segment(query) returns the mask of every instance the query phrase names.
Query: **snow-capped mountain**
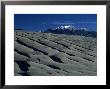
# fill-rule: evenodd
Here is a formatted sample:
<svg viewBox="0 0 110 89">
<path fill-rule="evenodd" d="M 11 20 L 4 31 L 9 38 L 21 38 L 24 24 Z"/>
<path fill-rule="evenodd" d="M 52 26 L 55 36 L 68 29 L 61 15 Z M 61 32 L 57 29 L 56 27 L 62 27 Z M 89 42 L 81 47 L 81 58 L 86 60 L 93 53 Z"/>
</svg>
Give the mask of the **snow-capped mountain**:
<svg viewBox="0 0 110 89">
<path fill-rule="evenodd" d="M 83 30 L 88 31 L 88 29 L 86 28 L 78 28 L 78 30 Z"/>
<path fill-rule="evenodd" d="M 56 28 L 57 29 L 68 30 L 66 29 L 71 30 L 75 30 L 77 29 L 73 26 L 69 25 L 65 25 L 63 26 L 63 25 Z"/>
<path fill-rule="evenodd" d="M 69 25 L 63 25 L 65 26 L 60 26 L 54 29 L 49 29 L 44 32 L 48 32 L 58 34 L 64 34 L 77 35 L 85 36 L 90 37 L 97 37 L 97 32 L 93 31 L 90 31 L 86 28 L 77 28 L 73 26 Z"/>
</svg>

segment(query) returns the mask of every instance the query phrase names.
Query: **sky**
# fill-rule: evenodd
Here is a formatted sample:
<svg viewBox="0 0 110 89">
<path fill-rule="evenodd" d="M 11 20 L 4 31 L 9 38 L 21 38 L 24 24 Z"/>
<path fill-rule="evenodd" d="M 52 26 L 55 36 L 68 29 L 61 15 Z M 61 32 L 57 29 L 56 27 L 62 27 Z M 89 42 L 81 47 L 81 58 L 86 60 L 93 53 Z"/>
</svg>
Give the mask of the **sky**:
<svg viewBox="0 0 110 89">
<path fill-rule="evenodd" d="M 97 31 L 97 14 L 14 14 L 14 28 L 18 28 L 23 29 L 29 31 L 38 31 L 50 29 L 55 29 L 55 28 L 60 26 L 62 25 L 64 26 L 69 25 L 73 26 L 77 28 L 87 28 L 87 30 L 93 31 Z"/>
</svg>

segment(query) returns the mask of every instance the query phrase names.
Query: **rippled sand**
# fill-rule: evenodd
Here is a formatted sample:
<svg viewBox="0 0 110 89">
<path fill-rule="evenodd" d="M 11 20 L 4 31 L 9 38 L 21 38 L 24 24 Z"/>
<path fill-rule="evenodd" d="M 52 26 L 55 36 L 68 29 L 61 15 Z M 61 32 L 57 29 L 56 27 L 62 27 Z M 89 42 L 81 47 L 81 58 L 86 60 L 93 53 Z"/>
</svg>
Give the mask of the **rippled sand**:
<svg viewBox="0 0 110 89">
<path fill-rule="evenodd" d="M 59 34 L 46 33 L 34 32 L 16 31 L 15 30 L 14 43 L 14 74 L 17 76 L 96 76 L 97 74 L 97 40 L 96 38 L 80 36 L 69 35 Z"/>
</svg>

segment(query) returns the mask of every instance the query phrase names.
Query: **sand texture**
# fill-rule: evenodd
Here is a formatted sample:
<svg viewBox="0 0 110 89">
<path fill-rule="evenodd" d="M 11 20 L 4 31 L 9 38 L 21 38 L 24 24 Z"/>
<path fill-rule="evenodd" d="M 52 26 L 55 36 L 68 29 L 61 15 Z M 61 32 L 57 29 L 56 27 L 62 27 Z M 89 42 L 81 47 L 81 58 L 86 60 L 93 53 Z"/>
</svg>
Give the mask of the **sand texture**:
<svg viewBox="0 0 110 89">
<path fill-rule="evenodd" d="M 33 32 L 19 31 L 15 31 L 14 38 L 14 74 L 17 76 L 96 76 L 97 74 L 97 40 L 96 38 L 80 36 L 71 35 L 61 34 L 44 33 L 38 32 Z"/>
</svg>

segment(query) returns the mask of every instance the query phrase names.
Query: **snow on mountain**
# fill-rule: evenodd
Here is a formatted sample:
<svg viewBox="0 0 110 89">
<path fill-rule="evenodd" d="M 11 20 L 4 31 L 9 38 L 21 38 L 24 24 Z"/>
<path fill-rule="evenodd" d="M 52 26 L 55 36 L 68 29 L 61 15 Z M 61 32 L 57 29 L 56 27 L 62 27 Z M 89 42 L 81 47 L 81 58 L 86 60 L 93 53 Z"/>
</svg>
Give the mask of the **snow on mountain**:
<svg viewBox="0 0 110 89">
<path fill-rule="evenodd" d="M 69 25 L 63 25 L 65 26 L 60 26 L 55 29 L 59 29 L 66 30 L 68 29 L 69 30 L 73 30 L 77 29 L 73 26 Z"/>
<path fill-rule="evenodd" d="M 64 34 L 77 35 L 89 37 L 97 37 L 97 32 L 93 31 L 90 31 L 86 28 L 77 28 L 73 26 L 69 25 L 63 25 L 61 26 L 60 26 L 54 29 L 49 29 L 44 32 L 48 33 L 52 33 L 59 34 Z"/>
</svg>

